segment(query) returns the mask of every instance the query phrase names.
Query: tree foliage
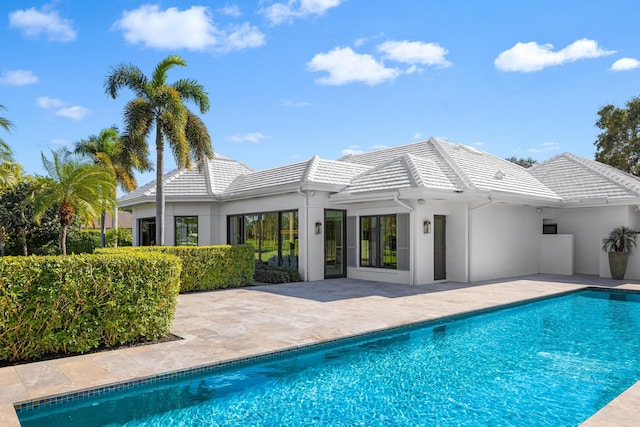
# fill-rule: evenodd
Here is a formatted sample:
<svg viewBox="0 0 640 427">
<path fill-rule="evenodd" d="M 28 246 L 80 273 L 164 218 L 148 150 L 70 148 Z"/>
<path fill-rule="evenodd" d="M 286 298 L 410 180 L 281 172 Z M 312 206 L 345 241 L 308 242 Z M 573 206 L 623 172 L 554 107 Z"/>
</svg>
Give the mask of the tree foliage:
<svg viewBox="0 0 640 427">
<path fill-rule="evenodd" d="M 15 184 L 19 177 L 15 174 L 15 170 L 18 165 L 13 160 L 13 152 L 10 146 L 0 137 L 0 188 Z M 0 128 L 4 129 L 5 131 L 10 132 L 14 127 L 13 123 L 9 120 L 3 117 L 0 117 Z M 7 109 L 4 106 L 0 104 L 0 111 Z"/>
<path fill-rule="evenodd" d="M 122 88 L 129 88 L 136 97 L 127 103 L 124 110 L 125 136 L 128 140 L 127 146 L 140 151 L 148 150 L 147 139 L 155 128 L 156 158 L 156 243 L 160 246 L 164 245 L 164 145 L 167 141 L 179 168 L 189 167 L 192 160 L 199 161 L 214 155 L 208 130 L 200 118 L 193 113 L 184 105 L 185 100 L 194 103 L 199 109 L 201 114 L 206 113 L 210 107 L 208 95 L 203 86 L 193 79 L 181 79 L 172 84 L 167 84 L 167 73 L 173 66 L 186 66 L 186 62 L 178 56 L 172 55 L 159 62 L 149 79 L 139 68 L 131 64 L 121 64 L 113 68 L 105 80 L 104 89 L 107 94 L 115 99 Z"/>
<path fill-rule="evenodd" d="M 115 206 L 115 193 L 116 183 L 111 171 L 106 168 L 87 162 L 80 158 L 75 157 L 65 148 L 52 152 L 52 159 L 47 158 L 41 153 L 43 165 L 49 176 L 37 178 L 30 200 L 33 204 L 34 218 L 37 223 L 52 206 L 57 206 L 57 214 L 60 225 L 60 234 L 59 241 L 61 254 L 66 255 L 66 243 L 67 233 L 72 221 L 75 216 L 82 220 L 89 221 L 97 217 L 100 212 Z"/>
<path fill-rule="evenodd" d="M 529 168 L 534 165 L 538 163 L 538 161 L 530 157 L 526 158 L 517 158 L 516 156 L 513 156 L 506 158 L 506 160 L 525 168 Z"/>
<path fill-rule="evenodd" d="M 595 160 L 612 166 L 636 176 L 640 176 L 640 98 L 636 97 L 628 101 L 625 108 L 619 108 L 613 105 L 606 105 L 598 111 L 599 118 L 594 125 L 603 131 L 599 134 L 595 142 L 596 148 Z"/>
</svg>

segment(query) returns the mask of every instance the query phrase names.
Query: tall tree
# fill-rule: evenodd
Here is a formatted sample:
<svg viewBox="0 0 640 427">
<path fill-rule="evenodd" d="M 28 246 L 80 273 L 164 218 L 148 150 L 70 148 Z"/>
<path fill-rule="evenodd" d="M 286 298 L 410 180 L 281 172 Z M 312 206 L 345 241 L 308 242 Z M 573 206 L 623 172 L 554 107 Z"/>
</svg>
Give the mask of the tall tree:
<svg viewBox="0 0 640 427">
<path fill-rule="evenodd" d="M 104 87 L 107 94 L 115 99 L 124 86 L 134 92 L 135 98 L 126 104 L 124 112 L 125 131 L 132 147 L 142 147 L 155 126 L 156 162 L 156 245 L 164 246 L 164 221 L 165 203 L 164 180 L 164 151 L 165 139 L 172 151 L 179 168 L 190 167 L 192 160 L 201 160 L 213 157 L 213 151 L 208 130 L 200 118 L 194 114 L 185 106 L 184 101 L 193 102 L 199 109 L 201 114 L 206 113 L 210 107 L 208 95 L 203 86 L 191 79 L 181 79 L 171 84 L 167 84 L 167 73 L 173 66 L 186 66 L 186 62 L 178 56 L 168 56 L 155 67 L 150 79 L 145 76 L 139 68 L 131 64 L 122 64 L 114 67 L 106 78 Z"/>
<path fill-rule="evenodd" d="M 0 137 L 0 188 L 7 185 L 10 185 L 16 182 L 17 178 L 13 171 L 14 164 L 13 163 L 13 153 L 9 145 Z M 0 128 L 4 129 L 5 131 L 10 132 L 14 127 L 13 123 L 9 120 L 3 117 L 0 117 Z M 7 110 L 4 106 L 0 104 L 0 111 Z"/>
<path fill-rule="evenodd" d="M 131 191 L 137 187 L 137 182 L 135 177 L 134 170 L 142 172 L 151 170 L 148 158 L 148 148 L 145 143 L 141 150 L 126 145 L 131 140 L 127 137 L 120 138 L 117 127 L 103 128 L 98 135 L 92 135 L 87 139 L 79 140 L 75 145 L 75 152 L 90 156 L 95 164 L 106 167 L 113 172 L 117 185 L 125 192 Z M 105 221 L 105 213 L 104 210 L 101 214 L 101 245 L 103 248 L 106 244 Z M 117 228 L 117 205 L 113 213 L 113 226 Z"/>
<path fill-rule="evenodd" d="M 41 152 L 42 162 L 48 176 L 38 178 L 33 192 L 30 199 L 33 204 L 34 219 L 38 222 L 51 206 L 57 205 L 60 225 L 59 245 L 62 254 L 66 256 L 66 239 L 68 228 L 75 215 L 86 222 L 96 218 L 100 212 L 115 205 L 115 195 L 116 183 L 111 171 L 104 167 L 90 163 L 81 158 L 76 157 L 64 147 L 52 152 L 52 159 L 47 158 Z"/>
<path fill-rule="evenodd" d="M 636 97 L 628 101 L 625 108 L 619 108 L 613 105 L 606 105 L 598 111 L 599 118 L 594 125 L 604 131 L 598 135 L 595 142 L 596 148 L 595 160 L 612 166 L 636 176 L 640 176 L 640 98 Z"/>
<path fill-rule="evenodd" d="M 506 160 L 516 164 L 525 168 L 528 168 L 538 163 L 537 160 L 534 159 L 530 157 L 526 158 L 518 158 L 514 156 L 512 156 L 505 159 Z"/>
</svg>

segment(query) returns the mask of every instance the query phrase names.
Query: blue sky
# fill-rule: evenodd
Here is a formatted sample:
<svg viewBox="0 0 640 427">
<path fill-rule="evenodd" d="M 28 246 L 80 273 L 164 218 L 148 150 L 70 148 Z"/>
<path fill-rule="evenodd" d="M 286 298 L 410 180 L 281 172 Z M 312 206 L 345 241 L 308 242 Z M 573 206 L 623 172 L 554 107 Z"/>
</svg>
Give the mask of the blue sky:
<svg viewBox="0 0 640 427">
<path fill-rule="evenodd" d="M 640 2 L 630 1 L 440 1 L 418 0 L 162 1 L 112 0 L 108 1 L 56 0 L 50 2 L 6 0 L 0 3 L 0 30 L 3 55 L 0 64 L 0 104 L 8 108 L 0 114 L 14 122 L 15 129 L 0 136 L 14 148 L 16 160 L 31 174 L 43 174 L 39 154 L 88 137 L 113 124 L 121 127 L 123 107 L 134 95 L 125 89 L 115 101 L 104 93 L 103 83 L 111 68 L 124 62 L 136 65 L 148 76 L 159 61 L 172 53 L 183 57 L 189 65 L 169 70 L 169 83 L 181 78 L 195 78 L 209 93 L 212 109 L 202 117 L 209 129 L 215 152 L 240 160 L 258 170 L 312 158 L 338 159 L 346 154 L 412 142 L 432 136 L 477 147 L 498 156 L 532 157 L 540 161 L 566 151 L 593 159 L 597 112 L 606 103 L 621 106 L 640 93 L 640 33 L 637 29 Z M 151 173 L 138 176 L 140 185 L 154 178 Z M 167 159 L 166 172 L 174 167 L 173 160 Z"/>
</svg>

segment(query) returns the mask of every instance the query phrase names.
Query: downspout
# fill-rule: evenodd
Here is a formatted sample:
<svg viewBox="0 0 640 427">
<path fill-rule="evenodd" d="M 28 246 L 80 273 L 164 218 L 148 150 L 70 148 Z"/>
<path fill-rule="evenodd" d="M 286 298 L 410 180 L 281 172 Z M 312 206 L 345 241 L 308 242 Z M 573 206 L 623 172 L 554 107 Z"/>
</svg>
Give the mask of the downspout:
<svg viewBox="0 0 640 427">
<path fill-rule="evenodd" d="M 484 203 L 477 206 L 471 207 L 467 204 L 467 216 L 466 233 L 467 237 L 466 252 L 467 263 L 466 272 L 466 283 L 470 282 L 471 256 L 471 214 L 478 209 L 483 208 L 492 204 L 493 200 L 491 193 L 489 193 L 488 197 L 488 201 Z"/>
<path fill-rule="evenodd" d="M 301 187 L 297 187 L 297 191 L 305 200 L 305 225 L 306 223 L 305 232 L 305 263 L 304 278 L 304 282 L 309 281 L 309 220 L 309 216 L 308 195 L 302 191 Z"/>
<path fill-rule="evenodd" d="M 414 267 L 415 263 L 414 260 L 416 252 L 414 231 L 412 229 L 414 228 L 413 223 L 414 219 L 413 214 L 414 209 L 409 205 L 399 200 L 399 192 L 394 197 L 394 201 L 401 206 L 405 207 L 409 211 L 410 217 L 410 222 L 409 220 L 410 228 L 410 233 L 409 231 L 410 239 L 410 280 L 409 285 L 414 287 L 415 283 L 415 272 Z"/>
</svg>

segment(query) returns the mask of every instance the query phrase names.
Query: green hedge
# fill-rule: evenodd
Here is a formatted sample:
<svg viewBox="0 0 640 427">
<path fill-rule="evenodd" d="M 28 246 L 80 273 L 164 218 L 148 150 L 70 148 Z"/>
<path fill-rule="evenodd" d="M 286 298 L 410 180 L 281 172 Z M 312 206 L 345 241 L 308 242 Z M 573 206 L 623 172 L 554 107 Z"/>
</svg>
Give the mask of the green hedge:
<svg viewBox="0 0 640 427">
<path fill-rule="evenodd" d="M 125 248 L 98 248 L 94 253 L 119 253 L 128 251 L 139 252 L 157 252 L 166 253 L 178 256 L 182 262 L 181 286 L 180 291 L 184 292 L 219 289 L 246 286 L 252 282 L 255 267 L 254 260 L 254 250 L 252 246 L 244 245 L 219 245 L 217 246 L 141 246 Z"/>
<path fill-rule="evenodd" d="M 116 255 L 93 255 L 10 257 L 0 257 L 0 360 L 12 362 L 37 358 L 47 354 L 68 353 L 83 353 L 99 347 L 157 339 L 169 334 L 179 288 L 180 261 L 177 257 L 161 254 L 127 253 Z"/>
<path fill-rule="evenodd" d="M 254 280 L 258 282 L 276 284 L 302 281 L 302 277 L 297 269 L 279 266 L 266 265 L 260 261 L 256 261 L 255 266 Z"/>
</svg>

